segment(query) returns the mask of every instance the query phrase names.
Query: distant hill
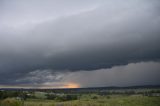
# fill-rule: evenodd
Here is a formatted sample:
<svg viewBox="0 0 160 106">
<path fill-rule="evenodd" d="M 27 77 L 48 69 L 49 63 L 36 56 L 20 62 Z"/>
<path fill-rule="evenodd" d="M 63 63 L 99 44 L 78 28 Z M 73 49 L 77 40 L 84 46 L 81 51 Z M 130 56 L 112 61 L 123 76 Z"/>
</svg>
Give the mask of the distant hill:
<svg viewBox="0 0 160 106">
<path fill-rule="evenodd" d="M 34 88 L 0 88 L 0 90 L 14 90 L 18 91 L 16 90 L 20 91 L 18 90 L 23 91 L 30 91 L 31 90 L 35 91 L 36 90 L 40 91 L 47 90 L 88 90 L 86 91 L 91 90 L 110 90 L 114 89 L 112 90 L 121 89 L 140 89 L 151 88 L 149 89 L 154 88 L 160 88 L 160 85 L 139 85 L 141 86 L 138 85 L 136 86 L 127 86 L 123 87 L 115 86 L 101 87 L 94 87 L 80 88 L 58 88 L 60 89 L 56 88 L 57 89 L 53 88 L 46 89 Z"/>
</svg>

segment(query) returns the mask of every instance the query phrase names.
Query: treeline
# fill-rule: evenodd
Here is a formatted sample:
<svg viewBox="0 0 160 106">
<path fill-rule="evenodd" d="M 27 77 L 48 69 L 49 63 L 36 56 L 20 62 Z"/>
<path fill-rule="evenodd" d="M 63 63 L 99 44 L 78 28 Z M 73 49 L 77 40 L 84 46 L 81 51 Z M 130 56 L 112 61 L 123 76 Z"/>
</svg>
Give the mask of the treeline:
<svg viewBox="0 0 160 106">
<path fill-rule="evenodd" d="M 12 98 L 13 97 L 18 97 L 25 100 L 27 97 L 27 93 L 26 92 L 18 91 L 0 91 L 0 99 Z"/>
<path fill-rule="evenodd" d="M 0 91 L 0 99 L 4 99 L 10 97 L 16 97 L 20 95 L 20 92 L 12 91 Z"/>
<path fill-rule="evenodd" d="M 150 96 L 148 95 L 152 96 L 151 95 L 156 93 L 159 94 L 160 94 L 160 89 L 155 89 L 157 90 L 117 90 L 105 91 L 99 92 L 96 94 L 101 95 L 113 95 L 118 94 L 123 95 L 127 95 L 140 94 L 144 96 Z"/>
<path fill-rule="evenodd" d="M 0 91 L 0 99 L 2 100 L 8 98 L 15 98 L 23 100 L 30 99 L 40 99 L 36 97 L 34 93 L 36 92 L 30 92 L 16 91 Z M 48 93 L 44 96 L 46 96 L 46 99 L 50 100 L 63 101 L 75 100 L 78 99 L 78 95 L 70 94 L 56 94 Z"/>
<path fill-rule="evenodd" d="M 156 95 L 157 93 L 157 96 L 160 95 L 160 89 L 143 89 L 145 90 L 141 89 L 139 90 L 135 89 L 137 90 L 105 90 L 100 91 L 96 90 L 94 92 L 84 91 L 86 92 L 76 91 L 76 93 L 71 90 L 70 93 L 68 89 L 68 92 L 61 90 L 61 93 L 59 90 L 59 93 L 55 93 L 54 90 L 49 92 L 49 91 L 44 92 L 46 93 L 46 99 L 53 100 L 61 101 L 74 100 L 78 99 L 79 96 L 85 94 L 94 94 L 92 93 L 99 95 L 108 95 L 121 94 L 125 95 L 140 94 L 146 96 L 152 96 L 153 94 Z M 10 98 L 15 97 L 19 97 L 20 99 L 24 99 L 24 100 L 29 98 L 34 99 L 39 99 L 37 98 L 36 97 L 34 93 L 37 91 L 13 91 L 7 90 L 5 91 L 0 91 L 0 99 Z"/>
</svg>

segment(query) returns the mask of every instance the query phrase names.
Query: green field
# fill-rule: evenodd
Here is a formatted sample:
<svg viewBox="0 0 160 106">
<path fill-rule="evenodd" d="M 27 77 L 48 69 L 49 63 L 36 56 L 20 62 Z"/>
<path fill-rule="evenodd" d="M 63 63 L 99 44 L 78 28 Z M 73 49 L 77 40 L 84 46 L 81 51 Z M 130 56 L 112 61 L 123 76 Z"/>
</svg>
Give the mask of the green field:
<svg viewBox="0 0 160 106">
<path fill-rule="evenodd" d="M 24 90 L 1 90 L 0 93 L 0 106 L 160 106 L 160 89 L 158 88 L 143 88 L 133 89 L 135 88 L 129 89 L 103 89 L 103 90 L 99 88 L 95 89 L 90 88 L 87 88 L 83 89 L 48 89 L 42 90 L 44 89 Z"/>
<path fill-rule="evenodd" d="M 81 96 L 78 100 L 67 101 L 63 102 L 58 102 L 54 100 L 38 99 L 29 99 L 24 101 L 24 103 L 20 101 L 22 103 L 19 105 L 24 106 L 160 106 L 160 97 L 150 97 L 138 95 L 125 96 L 120 95 L 104 96 L 95 95 L 91 94 L 93 95 L 85 95 Z M 3 103 L 1 103 L 1 106 L 13 106 L 11 105 L 7 105 Z M 13 105 L 15 106 L 19 106 L 18 103 L 17 105 Z M 0 101 L 3 102 L 5 101 Z"/>
<path fill-rule="evenodd" d="M 65 102 L 55 102 L 51 100 L 52 101 L 36 101 L 30 100 L 32 101 L 26 101 L 24 106 L 160 106 L 160 97 L 152 97 L 136 96 L 111 96 L 99 97 L 95 99 L 91 99 L 93 98 L 89 96 L 85 98 L 81 98 L 80 100 L 69 101 Z"/>
</svg>

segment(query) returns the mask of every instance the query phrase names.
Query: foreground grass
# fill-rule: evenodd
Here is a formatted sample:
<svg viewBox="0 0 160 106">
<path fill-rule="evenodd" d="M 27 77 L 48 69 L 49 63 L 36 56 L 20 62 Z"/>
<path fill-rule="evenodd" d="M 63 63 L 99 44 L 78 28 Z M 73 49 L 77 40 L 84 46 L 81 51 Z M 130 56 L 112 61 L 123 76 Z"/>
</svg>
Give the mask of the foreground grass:
<svg viewBox="0 0 160 106">
<path fill-rule="evenodd" d="M 79 100 L 68 101 L 64 102 L 57 102 L 53 100 L 36 99 L 32 99 L 24 101 L 25 102 L 21 104 L 21 106 L 156 106 L 160 106 L 160 97 L 150 97 L 137 95 L 131 96 L 113 95 L 115 96 L 98 96 L 95 98 L 93 98 L 93 95 L 89 96 L 90 95 L 86 95 L 82 96 Z M 4 104 L 1 104 L 0 106 L 16 106 L 20 106 L 19 104 L 15 105 L 8 105 L 10 104 L 5 105 L 3 102 L 5 101 L 2 101 L 0 102 Z"/>
<path fill-rule="evenodd" d="M 92 99 L 88 97 L 80 98 L 80 100 L 69 101 L 65 102 L 56 102 L 52 100 L 48 101 L 49 100 L 36 100 L 38 101 L 34 100 L 31 100 L 25 101 L 24 106 L 160 106 L 160 97 L 155 97 L 139 96 L 109 96 L 111 97 L 105 96 L 101 96 L 96 99 Z"/>
<path fill-rule="evenodd" d="M 24 102 L 24 106 L 56 106 L 55 103 L 55 101 L 51 100 L 28 100 Z"/>
</svg>

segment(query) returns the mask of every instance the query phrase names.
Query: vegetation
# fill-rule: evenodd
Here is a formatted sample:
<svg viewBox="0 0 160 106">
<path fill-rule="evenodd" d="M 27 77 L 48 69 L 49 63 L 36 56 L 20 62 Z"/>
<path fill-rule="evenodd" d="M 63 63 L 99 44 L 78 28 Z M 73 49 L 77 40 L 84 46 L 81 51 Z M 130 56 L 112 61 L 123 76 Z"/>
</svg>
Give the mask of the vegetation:
<svg viewBox="0 0 160 106">
<path fill-rule="evenodd" d="M 159 89 L 119 89 L 113 90 L 115 89 L 107 90 L 100 90 L 92 92 L 91 91 L 93 90 L 89 90 L 85 91 L 85 89 L 83 89 L 83 92 L 79 90 L 76 91 L 78 92 L 73 92 L 73 90 L 67 90 L 69 91 L 63 90 L 58 90 L 58 92 L 55 92 L 55 90 L 45 90 L 41 91 L 37 90 L 32 91 L 28 90 L 29 91 L 24 90 L 20 91 L 16 91 L 8 90 L 0 91 L 0 106 L 160 106 L 160 94 Z"/>
<path fill-rule="evenodd" d="M 3 99 L 5 100 L 1 101 L 1 106 L 22 106 L 23 104 L 23 102 L 19 100 L 17 100 L 13 98 L 6 98 L 8 99 Z"/>
</svg>

